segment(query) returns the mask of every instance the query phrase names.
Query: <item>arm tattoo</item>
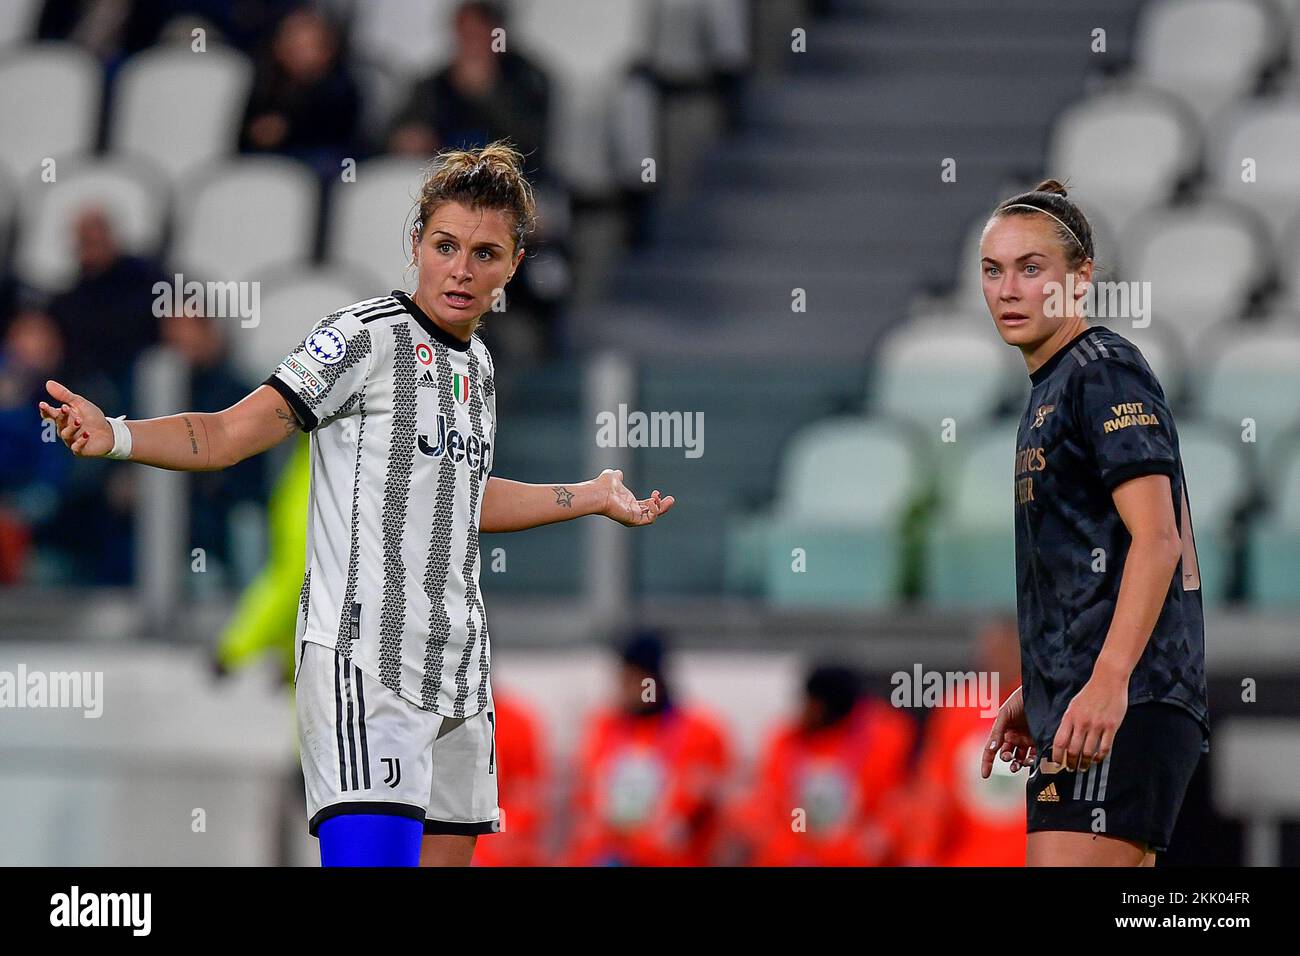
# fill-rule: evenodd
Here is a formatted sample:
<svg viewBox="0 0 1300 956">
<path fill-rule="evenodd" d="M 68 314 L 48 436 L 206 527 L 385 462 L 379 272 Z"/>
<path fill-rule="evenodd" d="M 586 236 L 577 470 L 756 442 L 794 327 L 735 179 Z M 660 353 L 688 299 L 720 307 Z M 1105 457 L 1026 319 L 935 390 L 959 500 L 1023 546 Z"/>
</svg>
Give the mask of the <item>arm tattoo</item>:
<svg viewBox="0 0 1300 956">
<path fill-rule="evenodd" d="M 281 419 L 286 434 L 291 434 L 298 430 L 299 426 L 296 418 L 284 409 L 277 407 L 275 410 L 277 417 Z"/>
<path fill-rule="evenodd" d="M 193 424 L 189 416 L 185 414 L 182 418 L 186 428 L 187 434 L 190 441 L 192 454 L 197 455 L 199 451 L 198 443 L 195 434 Z"/>
<path fill-rule="evenodd" d="M 556 485 L 552 490 L 556 493 L 556 502 L 560 507 L 567 508 L 571 508 L 574 495 L 565 488 Z"/>
</svg>

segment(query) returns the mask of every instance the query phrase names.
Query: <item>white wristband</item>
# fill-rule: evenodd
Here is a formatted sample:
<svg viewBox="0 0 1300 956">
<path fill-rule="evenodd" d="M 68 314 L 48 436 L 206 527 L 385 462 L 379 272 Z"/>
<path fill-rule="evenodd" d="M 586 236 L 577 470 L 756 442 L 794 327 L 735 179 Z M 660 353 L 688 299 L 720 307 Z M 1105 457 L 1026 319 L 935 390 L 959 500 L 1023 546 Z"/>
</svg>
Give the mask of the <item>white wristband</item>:
<svg viewBox="0 0 1300 956">
<path fill-rule="evenodd" d="M 124 421 L 125 415 L 118 417 L 108 417 L 107 420 L 112 428 L 114 435 L 114 446 L 105 456 L 111 459 L 125 460 L 129 459 L 132 449 L 132 436 L 129 428 Z"/>
</svg>

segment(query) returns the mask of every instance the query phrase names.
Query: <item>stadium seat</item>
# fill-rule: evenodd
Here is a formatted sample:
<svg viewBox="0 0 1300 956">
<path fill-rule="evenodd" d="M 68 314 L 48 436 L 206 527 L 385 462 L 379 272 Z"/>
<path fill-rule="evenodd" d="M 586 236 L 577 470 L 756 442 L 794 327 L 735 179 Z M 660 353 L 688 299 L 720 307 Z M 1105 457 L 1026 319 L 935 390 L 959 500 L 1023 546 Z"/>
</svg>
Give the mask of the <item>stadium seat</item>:
<svg viewBox="0 0 1300 956">
<path fill-rule="evenodd" d="M 1253 481 L 1250 469 L 1233 432 L 1210 423 L 1198 423 L 1190 420 L 1178 423 L 1180 451 L 1182 456 L 1201 576 L 1203 601 L 1206 607 L 1223 601 L 1234 571 L 1235 558 L 1234 527 L 1239 512 L 1253 494 Z"/>
<path fill-rule="evenodd" d="M 419 79 L 446 64 L 452 52 L 451 17 L 460 0 L 367 0 L 353 5 L 353 17 L 350 33 L 353 49 L 360 59 L 405 74 L 408 80 Z"/>
<path fill-rule="evenodd" d="M 358 164 L 356 182 L 335 182 L 330 193 L 330 213 L 325 253 L 330 261 L 357 269 L 371 276 L 387 291 L 402 285 L 411 254 L 409 231 L 413 223 L 424 165 L 420 160 L 393 157 L 374 159 Z"/>
<path fill-rule="evenodd" d="M 309 168 L 283 157 L 258 156 L 220 163 L 187 176 L 178 192 L 176 237 L 171 256 L 172 266 L 181 272 L 193 272 L 198 279 L 222 281 L 260 279 L 269 268 L 310 258 L 313 250 L 319 201 L 319 184 Z"/>
<path fill-rule="evenodd" d="M 1300 443 L 1293 438 L 1279 467 L 1268 483 L 1270 506 L 1257 516 L 1250 529 L 1247 560 L 1247 594 L 1254 603 L 1270 606 L 1300 605 Z"/>
<path fill-rule="evenodd" d="M 1179 96 L 1204 121 L 1230 102 L 1252 95 L 1264 70 L 1276 61 L 1284 49 L 1286 33 L 1276 10 L 1261 0 L 1157 0 L 1143 7 L 1136 34 L 1135 75 L 1141 82 Z"/>
<path fill-rule="evenodd" d="M 1272 252 L 1266 229 L 1250 209 L 1224 200 L 1207 200 L 1199 204 L 1152 211 L 1134 223 L 1125 238 L 1125 259 L 1128 264 L 1128 276 L 1137 281 L 1150 282 L 1152 303 L 1169 328 L 1189 350 L 1211 326 L 1241 317 L 1254 293 L 1272 272 Z"/>
<path fill-rule="evenodd" d="M 944 470 L 950 476 L 930 521 L 926 536 L 923 591 L 936 606 L 1006 608 L 1015 606 L 1014 474 L 1016 422 L 1009 419 L 942 449 L 960 456 L 958 463 Z"/>
<path fill-rule="evenodd" d="M 1300 214 L 1297 214 L 1284 231 L 1282 240 L 1278 245 L 1280 295 L 1279 306 L 1300 317 Z"/>
<path fill-rule="evenodd" d="M 1148 207 L 1165 205 L 1196 164 L 1198 146 L 1194 120 L 1179 101 L 1157 90 L 1129 90 L 1102 94 L 1077 103 L 1062 114 L 1053 131 L 1046 168 L 1051 176 L 1067 183 L 1071 197 L 1088 209 L 1090 221 L 1104 220 L 1111 234 L 1123 234 L 1131 218 Z"/>
<path fill-rule="evenodd" d="M 50 292 L 63 290 L 77 275 L 73 227 L 74 218 L 84 207 L 101 206 L 107 211 L 120 246 L 130 254 L 153 256 L 159 252 L 165 228 L 169 191 L 159 183 L 159 172 L 147 163 L 111 158 L 101 161 L 68 159 L 59 165 L 59 182 L 46 187 L 23 190 L 20 201 L 19 230 L 22 239 L 18 246 L 15 265 L 17 274 L 26 282 Z"/>
<path fill-rule="evenodd" d="M 367 285 L 363 278 L 350 276 L 338 268 L 318 268 L 303 265 L 279 270 L 267 276 L 262 285 L 259 321 L 257 325 L 239 329 L 229 336 L 233 361 L 249 382 L 261 382 L 288 353 L 302 340 L 317 321 L 342 307 L 374 296 L 387 294 L 388 290 Z"/>
<path fill-rule="evenodd" d="M 650 61 L 657 76 L 675 83 L 701 83 L 711 79 L 714 70 L 735 71 L 747 61 L 749 48 L 748 6 L 744 0 L 652 0 L 654 14 L 650 45 Z"/>
<path fill-rule="evenodd" d="M 1209 360 L 1199 392 L 1201 414 L 1208 419 L 1219 422 L 1233 433 L 1248 451 L 1258 450 L 1256 458 L 1260 467 L 1264 467 L 1288 431 L 1300 421 L 1300 330 L 1274 322 L 1266 324 L 1241 324 L 1218 330 L 1201 354 L 1214 357 Z M 1243 442 L 1240 436 L 1249 425 L 1242 423 L 1249 418 L 1254 424 L 1255 442 Z"/>
<path fill-rule="evenodd" d="M 1287 227 L 1300 211 L 1300 164 L 1294 160 L 1300 149 L 1300 98 L 1281 98 L 1261 103 L 1247 102 L 1225 113 L 1214 132 L 1208 176 L 1217 192 L 1253 208 L 1268 225 L 1273 239 L 1282 240 Z M 1248 169 L 1244 165 L 1248 159 L 1254 164 Z"/>
<path fill-rule="evenodd" d="M 203 53 L 192 52 L 187 44 L 154 47 L 135 55 L 122 66 L 116 81 L 108 144 L 113 151 L 144 155 L 158 163 L 174 182 L 209 161 L 233 154 L 238 145 L 240 127 L 252 80 L 252 65 L 241 51 L 212 45 Z"/>
<path fill-rule="evenodd" d="M 728 517 L 771 498 L 787 441 L 811 423 L 859 402 L 861 370 L 851 362 L 809 370 L 796 363 L 689 362 L 678 353 L 667 360 L 646 358 L 639 366 L 636 406 L 652 410 L 688 410 L 704 416 L 702 455 L 689 459 L 680 448 L 640 448 L 632 462 L 633 474 L 652 476 L 656 486 L 675 495 L 689 520 L 668 522 L 658 527 L 660 535 L 636 538 L 638 580 L 644 589 L 715 593 L 730 579 L 735 589 L 757 592 L 761 586 L 761 549 L 756 569 L 748 551 L 741 552 L 743 572 L 724 553 L 735 556 L 727 529 L 738 519 Z M 679 559 L 676 554 L 689 552 L 690 559 Z M 708 557 L 711 566 L 696 557 Z"/>
<path fill-rule="evenodd" d="M 34 36 L 43 5 L 42 0 L 9 0 L 0 6 L 0 47 L 23 42 Z"/>
<path fill-rule="evenodd" d="M 902 569 L 901 518 L 919 489 L 920 459 L 908 433 L 891 423 L 843 417 L 813 424 L 798 434 L 787 446 L 782 462 L 776 504 L 762 544 L 764 591 L 771 603 L 787 606 L 876 607 L 895 601 Z M 797 571 L 801 551 L 805 570 Z"/>
<path fill-rule="evenodd" d="M 60 159 L 89 152 L 95 145 L 102 91 L 101 67 L 92 55 L 71 44 L 49 42 L 7 50 L 0 60 L 0 87 L 5 93 L 0 99 L 0 161 L 19 184 L 36 183 L 42 161 L 48 158 Z"/>
<path fill-rule="evenodd" d="M 889 334 L 878 350 L 868 407 L 877 413 L 915 423 L 928 441 L 940 442 L 945 419 L 952 417 L 960 429 L 968 429 L 992 413 L 1011 390 L 1018 356 L 1002 342 L 991 322 L 981 326 L 938 321 L 905 323 Z"/>
<path fill-rule="evenodd" d="M 552 124 L 553 153 L 562 176 L 575 191 L 585 195 L 606 195 L 622 181 L 628 170 L 616 168 L 611 131 L 629 68 L 644 59 L 649 47 L 651 5 L 639 0 L 605 0 L 597 5 L 581 0 L 524 0 L 513 5 L 511 22 L 524 47 L 550 73 L 555 91 Z"/>
</svg>

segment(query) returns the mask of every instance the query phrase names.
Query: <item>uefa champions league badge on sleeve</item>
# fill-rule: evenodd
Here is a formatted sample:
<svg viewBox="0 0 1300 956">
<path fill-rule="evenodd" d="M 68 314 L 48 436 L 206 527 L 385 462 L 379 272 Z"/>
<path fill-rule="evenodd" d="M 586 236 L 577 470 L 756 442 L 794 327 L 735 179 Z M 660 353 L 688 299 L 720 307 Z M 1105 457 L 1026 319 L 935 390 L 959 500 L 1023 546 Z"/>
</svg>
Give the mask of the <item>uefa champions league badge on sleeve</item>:
<svg viewBox="0 0 1300 956">
<path fill-rule="evenodd" d="M 344 336 L 331 325 L 320 329 L 311 334 L 305 344 L 306 352 L 323 365 L 332 365 L 338 363 L 344 358 L 347 346 Z"/>
</svg>

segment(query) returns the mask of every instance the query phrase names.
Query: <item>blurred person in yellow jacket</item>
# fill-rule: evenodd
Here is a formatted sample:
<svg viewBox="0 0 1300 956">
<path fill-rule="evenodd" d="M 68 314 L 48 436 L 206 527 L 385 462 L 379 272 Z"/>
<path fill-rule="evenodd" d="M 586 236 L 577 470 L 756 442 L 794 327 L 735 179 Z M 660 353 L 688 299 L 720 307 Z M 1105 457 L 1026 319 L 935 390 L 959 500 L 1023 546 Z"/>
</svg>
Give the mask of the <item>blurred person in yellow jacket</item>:
<svg viewBox="0 0 1300 956">
<path fill-rule="evenodd" d="M 267 653 L 279 656 L 284 682 L 292 685 L 294 670 L 294 640 L 299 596 L 305 567 L 308 501 L 310 482 L 309 436 L 304 432 L 296 440 L 293 451 L 276 480 L 268 504 L 268 552 L 265 566 L 240 597 L 233 614 L 217 644 L 214 661 L 217 672 L 223 673 L 248 664 Z"/>
</svg>

